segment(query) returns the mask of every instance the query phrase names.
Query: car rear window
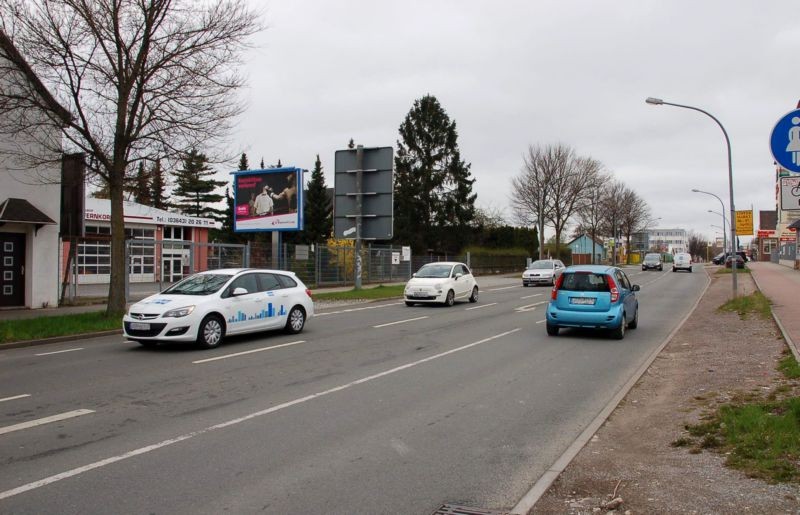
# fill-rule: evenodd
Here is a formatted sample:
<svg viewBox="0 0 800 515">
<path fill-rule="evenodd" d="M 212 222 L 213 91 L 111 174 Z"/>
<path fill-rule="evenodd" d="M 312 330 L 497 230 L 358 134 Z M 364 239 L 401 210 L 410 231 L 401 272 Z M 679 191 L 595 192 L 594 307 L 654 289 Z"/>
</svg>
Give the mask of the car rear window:
<svg viewBox="0 0 800 515">
<path fill-rule="evenodd" d="M 610 292 L 608 281 L 608 277 L 604 274 L 586 273 L 569 273 L 564 275 L 564 278 L 560 288 L 561 290 L 574 291 L 605 292 Z"/>
</svg>

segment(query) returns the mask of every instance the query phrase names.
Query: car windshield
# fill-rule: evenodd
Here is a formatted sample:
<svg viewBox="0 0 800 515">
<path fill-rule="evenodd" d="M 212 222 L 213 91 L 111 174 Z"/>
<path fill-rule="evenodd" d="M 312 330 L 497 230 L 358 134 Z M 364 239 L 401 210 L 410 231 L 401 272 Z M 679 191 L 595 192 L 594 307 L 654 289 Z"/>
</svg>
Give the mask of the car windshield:
<svg viewBox="0 0 800 515">
<path fill-rule="evenodd" d="M 416 275 L 417 278 L 449 278 L 452 267 L 451 265 L 433 264 L 428 264 L 420 268 Z"/>
<path fill-rule="evenodd" d="M 560 287 L 561 290 L 574 291 L 610 292 L 607 275 L 600 273 L 580 272 L 568 273 L 563 275 L 563 281 Z"/>
<path fill-rule="evenodd" d="M 646 260 L 644 261 L 657 261 L 660 259 L 660 255 L 658 254 L 647 254 L 644 259 Z"/>
<path fill-rule="evenodd" d="M 197 274 L 175 284 L 164 290 L 162 294 L 185 295 L 208 295 L 216 292 L 233 276 L 228 274 Z"/>
<path fill-rule="evenodd" d="M 536 261 L 529 266 L 529 269 L 552 269 L 553 267 L 553 262 L 551 261 Z"/>
</svg>

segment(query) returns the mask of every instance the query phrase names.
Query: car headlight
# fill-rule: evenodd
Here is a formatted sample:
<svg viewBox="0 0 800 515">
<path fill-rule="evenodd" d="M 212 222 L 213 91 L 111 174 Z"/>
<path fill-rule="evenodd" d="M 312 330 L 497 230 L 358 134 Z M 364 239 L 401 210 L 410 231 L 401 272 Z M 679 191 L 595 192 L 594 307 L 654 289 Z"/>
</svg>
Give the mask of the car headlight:
<svg viewBox="0 0 800 515">
<path fill-rule="evenodd" d="M 187 316 L 193 312 L 195 306 L 188 306 L 176 309 L 165 312 L 162 316 L 163 318 L 172 317 L 178 318 Z"/>
<path fill-rule="evenodd" d="M 438 283 L 434 285 L 434 288 L 437 290 L 442 290 L 443 285 L 442 283 Z"/>
</svg>

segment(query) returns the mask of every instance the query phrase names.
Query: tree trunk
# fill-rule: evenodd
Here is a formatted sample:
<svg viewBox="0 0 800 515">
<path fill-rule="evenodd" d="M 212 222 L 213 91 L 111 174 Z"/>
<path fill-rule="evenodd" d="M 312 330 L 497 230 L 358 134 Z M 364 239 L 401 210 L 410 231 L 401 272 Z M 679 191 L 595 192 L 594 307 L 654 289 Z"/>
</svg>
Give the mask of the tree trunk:
<svg viewBox="0 0 800 515">
<path fill-rule="evenodd" d="M 544 235 L 544 220 L 543 216 L 539 216 L 539 239 L 540 243 L 539 248 L 539 260 L 544 259 L 545 236 Z"/>
<path fill-rule="evenodd" d="M 125 276 L 128 266 L 124 258 L 125 252 L 125 228 L 124 223 L 123 186 L 124 166 L 122 170 L 116 170 L 111 176 L 112 183 L 110 187 L 111 197 L 111 271 L 106 316 L 120 316 L 126 311 L 125 286 Z"/>
</svg>

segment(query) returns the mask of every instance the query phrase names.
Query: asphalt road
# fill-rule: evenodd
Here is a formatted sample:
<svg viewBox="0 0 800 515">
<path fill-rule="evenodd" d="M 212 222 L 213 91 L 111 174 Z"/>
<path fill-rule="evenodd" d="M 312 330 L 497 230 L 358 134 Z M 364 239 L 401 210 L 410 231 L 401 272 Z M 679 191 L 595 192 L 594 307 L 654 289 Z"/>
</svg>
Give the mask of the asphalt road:
<svg viewBox="0 0 800 515">
<path fill-rule="evenodd" d="M 119 336 L 3 351 L 0 360 L 0 513 L 25 513 L 192 513 L 380 513 L 429 514 L 445 502 L 487 508 L 511 508 L 592 420 L 687 313 L 705 286 L 705 274 L 643 271 L 628 269 L 632 282 L 641 285 L 639 326 L 620 341 L 587 332 L 562 330 L 559 337 L 547 337 L 543 318 L 550 287 L 522 288 L 520 279 L 478 278 L 482 289 L 478 304 L 460 303 L 451 308 L 428 306 L 407 307 L 399 300 L 322 310 L 299 336 L 274 333 L 233 339 L 218 349 L 203 352 L 180 344 L 146 349 Z"/>
</svg>

